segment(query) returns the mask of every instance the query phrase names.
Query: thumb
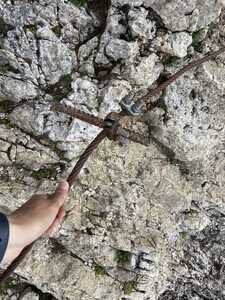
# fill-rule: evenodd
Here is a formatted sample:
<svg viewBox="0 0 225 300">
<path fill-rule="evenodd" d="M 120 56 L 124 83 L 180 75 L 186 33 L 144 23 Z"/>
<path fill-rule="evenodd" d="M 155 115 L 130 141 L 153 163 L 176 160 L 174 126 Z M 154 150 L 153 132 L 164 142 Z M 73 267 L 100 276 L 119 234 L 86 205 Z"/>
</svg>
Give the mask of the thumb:
<svg viewBox="0 0 225 300">
<path fill-rule="evenodd" d="M 65 180 L 60 180 L 60 181 L 57 187 L 56 188 L 55 192 L 50 196 L 50 199 L 54 200 L 60 208 L 63 205 L 68 195 L 69 187 L 69 185 L 67 181 Z"/>
</svg>

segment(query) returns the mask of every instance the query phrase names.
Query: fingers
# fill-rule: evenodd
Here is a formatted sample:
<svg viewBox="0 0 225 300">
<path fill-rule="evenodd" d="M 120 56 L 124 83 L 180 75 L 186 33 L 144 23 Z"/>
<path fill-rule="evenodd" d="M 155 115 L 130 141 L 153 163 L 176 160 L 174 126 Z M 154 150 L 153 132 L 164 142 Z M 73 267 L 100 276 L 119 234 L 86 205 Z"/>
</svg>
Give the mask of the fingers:
<svg viewBox="0 0 225 300">
<path fill-rule="evenodd" d="M 69 186 L 68 182 L 64 180 L 61 180 L 58 185 L 55 191 L 49 198 L 54 201 L 55 201 L 58 207 L 64 206 L 63 205 L 65 201 L 68 196 Z"/>
<path fill-rule="evenodd" d="M 64 207 L 61 207 L 59 210 L 58 214 L 53 222 L 50 226 L 46 231 L 44 235 L 52 235 L 59 229 L 59 225 L 60 225 L 65 215 L 65 211 Z"/>
<path fill-rule="evenodd" d="M 65 215 L 65 208 L 62 206 L 59 210 L 57 217 L 59 224 L 61 223 Z"/>
</svg>

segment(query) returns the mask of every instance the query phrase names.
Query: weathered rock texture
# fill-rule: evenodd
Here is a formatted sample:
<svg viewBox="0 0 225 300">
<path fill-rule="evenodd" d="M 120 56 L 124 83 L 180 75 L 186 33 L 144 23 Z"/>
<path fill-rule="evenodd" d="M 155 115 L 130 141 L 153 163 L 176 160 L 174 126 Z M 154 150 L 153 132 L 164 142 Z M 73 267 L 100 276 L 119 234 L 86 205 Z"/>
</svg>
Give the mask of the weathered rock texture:
<svg viewBox="0 0 225 300">
<path fill-rule="evenodd" d="M 225 299 L 224 280 L 224 269 L 225 159 L 224 149 L 225 123 L 225 54 L 188 73 L 173 84 L 161 95 L 148 101 L 150 110 L 144 115 L 144 123 L 132 126 L 150 136 L 151 142 L 148 148 L 132 143 L 123 148 L 109 140 L 103 143 L 87 164 L 70 195 L 67 205 L 67 214 L 60 230 L 54 237 L 39 242 L 29 257 L 17 271 L 19 276 L 40 290 L 62 300 L 104 300 Z M 97 133 L 98 129 L 60 113 L 50 112 L 51 103 L 58 102 L 65 103 L 102 117 L 113 111 L 120 111 L 119 101 L 130 92 L 143 94 L 190 61 L 224 45 L 225 14 L 223 9 L 224 1 L 170 0 L 110 0 L 89 1 L 81 6 L 76 5 L 80 1 L 48 0 L 0 0 L 0 202 L 2 211 L 13 210 L 35 193 L 52 191 L 57 179 L 67 175 L 81 152 Z M 36 290 L 26 287 L 23 293 L 3 293 L 3 299 L 46 299 Z"/>
</svg>

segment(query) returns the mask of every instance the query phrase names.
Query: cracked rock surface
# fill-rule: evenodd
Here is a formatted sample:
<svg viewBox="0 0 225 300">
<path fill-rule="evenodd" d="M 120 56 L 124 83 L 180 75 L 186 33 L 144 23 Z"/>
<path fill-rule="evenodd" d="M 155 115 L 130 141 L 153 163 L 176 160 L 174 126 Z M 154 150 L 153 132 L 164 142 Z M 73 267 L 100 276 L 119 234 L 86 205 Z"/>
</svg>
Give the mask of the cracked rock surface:
<svg viewBox="0 0 225 300">
<path fill-rule="evenodd" d="M 40 240 L 27 259 L 16 271 L 17 277 L 10 280 L 0 292 L 0 299 L 40 300 L 44 299 L 73 300 L 171 300 L 176 299 L 201 300 L 205 299 L 216 300 L 225 299 L 224 278 L 224 239 L 225 191 L 224 187 L 225 167 L 224 137 L 225 133 L 225 53 L 186 74 L 172 84 L 160 95 L 148 100 L 149 111 L 144 114 L 142 123 L 131 124 L 134 130 L 139 130 L 151 139 L 148 147 L 132 143 L 124 147 L 108 140 L 103 143 L 87 163 L 69 197 L 66 217 L 58 233 L 48 239 Z M 19 206 L 34 193 L 52 192 L 58 178 L 67 176 L 80 154 L 100 130 L 61 113 L 55 113 L 49 109 L 54 102 L 64 103 L 103 118 L 111 111 L 120 111 L 120 101 L 130 93 L 143 95 L 193 59 L 202 57 L 209 51 L 214 51 L 224 46 L 225 4 L 224 0 L 170 0 L 112 0 L 84 1 L 66 0 L 0 0 L 0 211 L 9 212 Z"/>
</svg>

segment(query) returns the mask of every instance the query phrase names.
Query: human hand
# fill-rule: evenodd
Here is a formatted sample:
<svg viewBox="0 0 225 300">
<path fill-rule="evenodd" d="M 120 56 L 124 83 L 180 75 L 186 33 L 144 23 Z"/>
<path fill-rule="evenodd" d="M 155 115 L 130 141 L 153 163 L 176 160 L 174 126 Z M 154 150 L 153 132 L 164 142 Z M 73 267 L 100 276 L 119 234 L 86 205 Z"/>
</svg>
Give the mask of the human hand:
<svg viewBox="0 0 225 300">
<path fill-rule="evenodd" d="M 68 183 L 62 179 L 58 185 L 54 193 L 51 195 L 46 194 L 42 195 L 35 195 L 18 209 L 8 216 L 9 224 L 9 230 L 10 230 L 8 246 L 5 254 L 3 259 L 3 263 L 9 263 L 17 257 L 23 249 L 25 247 L 40 237 L 40 236 L 47 235 L 54 233 L 57 229 L 63 218 L 65 214 L 64 205 L 66 199 L 68 195 L 69 187 Z"/>
</svg>

